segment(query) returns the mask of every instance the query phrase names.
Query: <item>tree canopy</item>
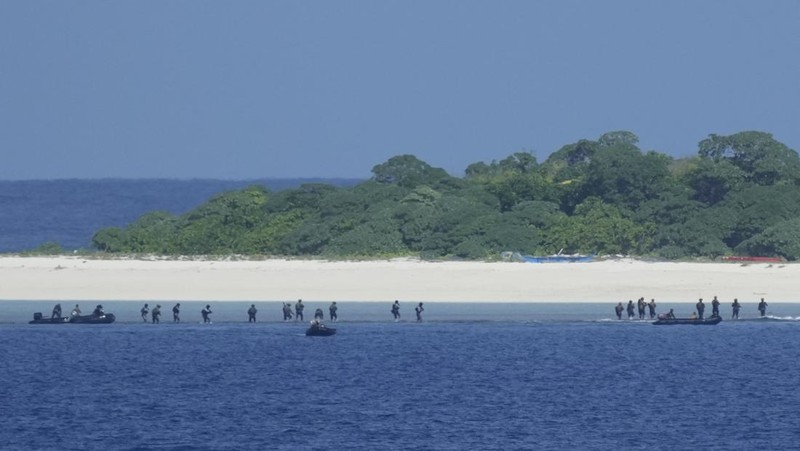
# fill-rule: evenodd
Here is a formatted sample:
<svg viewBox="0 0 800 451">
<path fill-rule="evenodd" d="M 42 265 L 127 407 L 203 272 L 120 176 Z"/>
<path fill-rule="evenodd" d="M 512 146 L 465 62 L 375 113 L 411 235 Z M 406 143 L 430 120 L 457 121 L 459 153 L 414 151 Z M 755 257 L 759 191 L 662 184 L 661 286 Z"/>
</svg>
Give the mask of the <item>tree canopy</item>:
<svg viewBox="0 0 800 451">
<path fill-rule="evenodd" d="M 679 160 L 658 152 L 638 149 L 638 137 L 629 131 L 611 131 L 594 140 L 585 139 L 563 146 L 541 163 L 529 152 L 516 152 L 499 161 L 472 163 L 459 178 L 410 155 L 399 155 L 374 166 L 372 178 L 348 189 L 310 183 L 295 189 L 273 192 L 260 185 L 220 194 L 186 214 L 175 216 L 160 212 L 148 213 L 127 227 L 100 229 L 91 240 L 98 251 L 113 253 L 147 253 L 185 255 L 291 255 L 339 257 L 411 255 L 473 259 L 494 258 L 504 251 L 549 255 L 558 251 L 681 258 L 732 255 L 779 256 L 793 261 L 800 257 L 800 160 L 797 153 L 765 132 L 747 131 L 727 136 L 711 135 L 699 143 L 696 156 Z"/>
</svg>

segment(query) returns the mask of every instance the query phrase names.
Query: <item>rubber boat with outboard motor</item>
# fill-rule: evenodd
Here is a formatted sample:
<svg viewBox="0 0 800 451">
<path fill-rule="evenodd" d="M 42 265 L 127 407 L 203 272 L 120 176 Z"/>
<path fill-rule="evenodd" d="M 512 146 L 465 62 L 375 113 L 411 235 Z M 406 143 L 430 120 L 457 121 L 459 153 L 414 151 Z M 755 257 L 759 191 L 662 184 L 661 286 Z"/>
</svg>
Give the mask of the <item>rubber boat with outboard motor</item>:
<svg viewBox="0 0 800 451">
<path fill-rule="evenodd" d="M 34 313 L 33 320 L 29 321 L 29 324 L 109 324 L 115 322 L 115 315 L 111 313 L 103 313 L 99 315 L 92 314 L 88 315 L 80 315 L 61 317 L 46 318 L 40 313 Z"/>
<path fill-rule="evenodd" d="M 323 323 L 312 322 L 311 326 L 306 330 L 306 336 L 330 336 L 336 334 L 336 329 L 326 327 Z"/>
<path fill-rule="evenodd" d="M 692 318 L 675 318 L 661 317 L 652 323 L 654 325 L 715 325 L 721 322 L 722 320 L 721 316 L 712 316 L 707 318 L 702 319 Z"/>
</svg>

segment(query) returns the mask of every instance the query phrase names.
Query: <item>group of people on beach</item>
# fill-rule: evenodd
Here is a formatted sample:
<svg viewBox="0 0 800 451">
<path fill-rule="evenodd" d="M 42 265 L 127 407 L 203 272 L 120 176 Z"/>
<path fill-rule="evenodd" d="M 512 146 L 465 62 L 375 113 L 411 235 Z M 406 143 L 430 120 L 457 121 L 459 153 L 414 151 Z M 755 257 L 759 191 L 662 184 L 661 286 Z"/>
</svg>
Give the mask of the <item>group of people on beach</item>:
<svg viewBox="0 0 800 451">
<path fill-rule="evenodd" d="M 294 319 L 296 321 L 304 321 L 304 311 L 305 305 L 301 298 L 293 305 L 289 302 L 284 302 L 282 308 L 284 322 Z M 151 322 L 159 325 L 161 314 L 161 305 L 157 304 L 152 310 L 147 302 L 140 310 L 141 319 L 144 323 Z M 338 320 L 338 304 L 334 300 L 328 307 L 330 321 L 334 322 Z M 390 311 L 395 321 L 400 321 L 401 317 L 399 300 L 395 300 Z M 204 323 L 211 323 L 210 315 L 213 314 L 209 303 L 200 311 Z M 248 322 L 257 322 L 256 318 L 258 311 L 254 303 L 247 309 Z M 176 303 L 172 309 L 174 323 L 180 323 L 181 303 Z M 424 309 L 423 303 L 419 302 L 414 309 L 416 317 L 416 321 L 421 322 Z M 324 320 L 324 314 L 322 308 L 316 308 L 314 315 L 314 321 L 318 323 Z M 62 313 L 61 304 L 56 304 L 52 313 L 52 318 L 61 318 Z M 104 314 L 102 305 L 98 305 L 92 314 L 99 316 Z M 81 311 L 77 303 L 71 313 L 72 316 L 80 315 Z"/>
<path fill-rule="evenodd" d="M 631 299 L 625 307 L 621 301 L 616 305 L 614 310 L 618 320 L 622 319 L 623 313 L 627 311 L 627 315 L 629 320 L 635 319 L 638 310 L 638 319 L 642 320 L 646 319 L 646 311 L 649 310 L 649 318 L 653 320 L 656 316 L 656 304 L 654 298 L 648 302 L 642 297 L 638 299 L 636 306 Z M 690 319 L 704 319 L 706 305 L 701 297 L 695 305 L 695 312 L 692 312 Z M 711 317 L 716 317 L 720 316 L 719 307 L 721 303 L 715 295 L 711 302 L 711 306 L 712 310 Z M 741 305 L 735 297 L 731 305 L 732 311 L 731 319 L 739 319 L 739 314 Z M 757 307 L 761 317 L 766 315 L 767 302 L 762 297 Z M 668 318 L 675 318 L 672 308 L 668 314 L 664 315 Z"/>
<path fill-rule="evenodd" d="M 305 305 L 301 299 L 298 299 L 296 303 L 292 306 L 291 302 L 284 302 L 282 307 L 283 319 L 285 321 L 289 321 L 293 319 L 296 321 L 304 321 L 304 313 Z M 334 300 L 328 307 L 330 321 L 336 322 L 338 319 L 338 308 L 337 304 Z M 316 308 L 314 315 L 314 319 L 317 323 L 324 319 L 324 313 L 322 308 Z M 253 312 L 252 319 L 255 323 L 255 307 L 254 305 L 250 307 Z"/>
</svg>

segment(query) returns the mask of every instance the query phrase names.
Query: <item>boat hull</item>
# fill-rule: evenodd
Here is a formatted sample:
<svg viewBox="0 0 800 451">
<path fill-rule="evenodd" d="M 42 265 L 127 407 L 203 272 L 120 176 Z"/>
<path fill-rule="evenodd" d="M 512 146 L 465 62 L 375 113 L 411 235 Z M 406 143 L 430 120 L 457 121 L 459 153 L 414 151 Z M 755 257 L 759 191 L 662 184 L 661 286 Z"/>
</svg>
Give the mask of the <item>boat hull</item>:
<svg viewBox="0 0 800 451">
<path fill-rule="evenodd" d="M 322 327 L 312 327 L 314 326 L 308 328 L 305 334 L 307 336 L 331 336 L 336 333 L 336 329 L 332 328 Z"/>
<path fill-rule="evenodd" d="M 31 324 L 109 324 L 115 322 L 115 315 L 110 313 L 97 316 L 91 315 L 55 318 L 45 318 L 40 315 L 34 315 L 34 319 L 28 322 Z"/>
<path fill-rule="evenodd" d="M 722 319 L 719 315 L 714 317 L 711 317 L 700 320 L 701 319 L 682 318 L 660 319 L 657 320 L 652 323 L 654 325 L 715 325 L 722 321 Z"/>
</svg>

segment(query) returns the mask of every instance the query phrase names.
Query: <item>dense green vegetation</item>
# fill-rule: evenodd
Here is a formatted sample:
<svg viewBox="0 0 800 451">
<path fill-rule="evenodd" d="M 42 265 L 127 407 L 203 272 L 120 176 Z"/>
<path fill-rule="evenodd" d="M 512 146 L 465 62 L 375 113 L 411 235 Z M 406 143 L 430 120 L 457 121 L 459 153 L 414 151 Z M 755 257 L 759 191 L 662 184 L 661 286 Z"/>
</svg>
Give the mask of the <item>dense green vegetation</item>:
<svg viewBox="0 0 800 451">
<path fill-rule="evenodd" d="M 427 257 L 495 258 L 503 251 L 511 250 L 529 254 L 578 253 L 650 255 L 671 259 L 728 255 L 780 256 L 792 261 L 800 258 L 800 159 L 797 153 L 766 133 L 750 131 L 727 136 L 712 135 L 700 142 L 696 157 L 678 160 L 654 151 L 644 152 L 637 147 L 638 136 L 622 130 L 564 146 L 541 164 L 529 153 L 515 153 L 500 161 L 474 163 L 465 169 L 465 177 L 454 177 L 410 155 L 400 155 L 374 167 L 372 179 L 346 189 L 320 184 L 306 184 L 297 189 L 271 192 L 260 185 L 221 194 L 181 217 L 159 212 L 148 213 L 126 228 L 101 229 L 93 238 L 93 245 L 103 252 L 199 255 L 231 254 L 321 256 L 334 257 L 416 255 Z"/>
</svg>

